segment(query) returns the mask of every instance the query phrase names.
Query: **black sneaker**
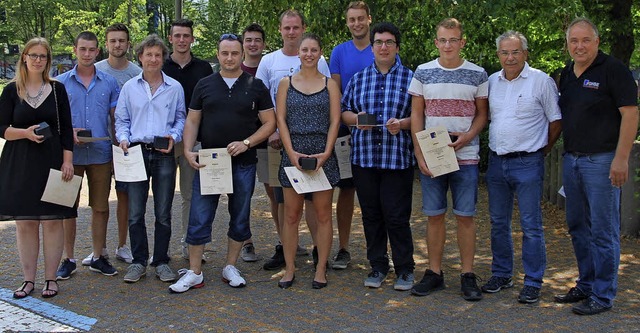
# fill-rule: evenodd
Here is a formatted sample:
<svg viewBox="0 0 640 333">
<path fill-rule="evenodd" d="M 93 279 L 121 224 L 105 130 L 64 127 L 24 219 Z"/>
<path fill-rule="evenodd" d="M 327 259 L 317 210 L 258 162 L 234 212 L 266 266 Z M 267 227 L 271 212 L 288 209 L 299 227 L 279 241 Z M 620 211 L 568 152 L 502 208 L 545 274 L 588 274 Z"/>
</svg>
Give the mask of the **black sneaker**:
<svg viewBox="0 0 640 333">
<path fill-rule="evenodd" d="M 92 261 L 89 268 L 91 271 L 98 272 L 104 275 L 109 276 L 113 276 L 119 273 L 117 271 L 104 256 L 100 256 L 97 260 L 92 260 Z"/>
<path fill-rule="evenodd" d="M 482 292 L 477 284 L 478 277 L 472 272 L 461 274 L 461 290 L 463 294 L 463 298 L 468 301 L 477 301 L 482 299 Z"/>
<path fill-rule="evenodd" d="M 590 296 L 589 295 L 585 293 L 580 289 L 577 287 L 573 287 L 565 294 L 554 295 L 554 300 L 559 303 L 575 303 L 586 299 Z"/>
<path fill-rule="evenodd" d="M 60 266 L 57 271 L 56 275 L 56 279 L 59 280 L 66 280 L 70 278 L 72 274 L 76 273 L 77 266 L 75 262 L 73 262 L 68 258 L 67 258 L 62 261 Z"/>
<path fill-rule="evenodd" d="M 513 282 L 511 278 L 492 276 L 486 284 L 481 287 L 482 291 L 486 293 L 494 293 L 498 292 L 502 289 L 505 289 L 513 287 Z"/>
<path fill-rule="evenodd" d="M 592 315 L 597 314 L 611 310 L 611 307 L 608 307 L 601 305 L 591 298 L 587 298 L 581 303 L 577 305 L 572 308 L 572 312 L 579 315 Z"/>
<path fill-rule="evenodd" d="M 411 290 L 411 294 L 418 296 L 425 296 L 429 294 L 434 291 L 441 290 L 445 288 L 444 279 L 444 273 L 437 274 L 431 270 L 427 269 L 421 281 L 413 286 Z"/>
<path fill-rule="evenodd" d="M 263 268 L 263 269 L 268 270 L 276 270 L 281 268 L 285 266 L 285 262 L 283 250 L 283 246 L 281 245 L 276 245 L 275 249 L 275 253 L 268 261 L 264 263 Z"/>
<path fill-rule="evenodd" d="M 525 285 L 521 291 L 518 297 L 518 302 L 523 303 L 533 303 L 538 302 L 540 294 L 540 288 Z"/>
<path fill-rule="evenodd" d="M 336 255 L 333 261 L 332 267 L 335 271 L 336 270 L 346 269 L 349 264 L 351 260 L 351 257 L 349 252 L 345 249 L 340 249 Z"/>
</svg>

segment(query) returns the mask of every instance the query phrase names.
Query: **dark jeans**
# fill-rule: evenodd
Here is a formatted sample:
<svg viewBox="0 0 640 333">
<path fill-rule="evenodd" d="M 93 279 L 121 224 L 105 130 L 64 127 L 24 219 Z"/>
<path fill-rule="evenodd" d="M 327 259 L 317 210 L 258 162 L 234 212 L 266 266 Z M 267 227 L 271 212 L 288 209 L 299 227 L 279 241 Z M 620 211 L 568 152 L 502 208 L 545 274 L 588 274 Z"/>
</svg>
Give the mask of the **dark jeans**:
<svg viewBox="0 0 640 333">
<path fill-rule="evenodd" d="M 413 168 L 401 170 L 393 170 L 370 168 L 363 168 L 352 164 L 353 177 L 362 212 L 363 227 L 367 244 L 367 257 L 373 270 L 386 274 L 389 269 L 389 264 L 387 252 L 387 238 L 391 246 L 392 258 L 397 275 L 413 272 L 415 267 L 413 256 L 414 249 L 410 221 L 412 207 L 413 179 L 414 172 Z"/>
<path fill-rule="evenodd" d="M 148 241 L 145 220 L 146 205 L 149 191 L 150 180 L 152 177 L 152 188 L 154 204 L 155 221 L 154 230 L 154 245 L 152 266 L 168 263 L 169 259 L 167 255 L 171 234 L 171 212 L 176 180 L 176 166 L 173 152 L 166 154 L 153 150 L 142 149 L 147 177 L 147 181 L 133 182 L 128 183 L 129 205 L 129 228 L 131 248 L 133 256 L 133 263 L 141 264 L 146 266 L 149 255 Z"/>
</svg>

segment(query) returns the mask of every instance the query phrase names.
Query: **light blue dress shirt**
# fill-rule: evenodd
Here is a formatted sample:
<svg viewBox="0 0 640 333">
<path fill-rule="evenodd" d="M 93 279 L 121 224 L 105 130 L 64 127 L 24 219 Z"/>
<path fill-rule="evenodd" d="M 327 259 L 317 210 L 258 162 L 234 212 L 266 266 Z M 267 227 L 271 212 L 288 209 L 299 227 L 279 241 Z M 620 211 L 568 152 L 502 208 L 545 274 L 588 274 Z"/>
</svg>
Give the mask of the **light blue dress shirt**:
<svg viewBox="0 0 640 333">
<path fill-rule="evenodd" d="M 171 135 L 175 143 L 181 142 L 184 127 L 186 114 L 184 92 L 179 82 L 163 73 L 163 82 L 153 96 L 151 95 L 150 86 L 143 78 L 141 73 L 125 83 L 122 88 L 115 112 L 116 137 L 119 143 L 126 139 L 129 143 L 152 143 L 155 136 L 164 136 Z"/>
<path fill-rule="evenodd" d="M 77 65 L 73 69 L 56 77 L 65 86 L 70 104 L 73 128 L 84 128 L 91 131 L 93 137 L 110 137 L 109 125 L 110 110 L 116 106 L 120 89 L 115 78 L 97 69 L 93 78 L 87 89 L 77 74 Z M 73 165 L 81 165 L 103 164 L 111 162 L 112 158 L 111 140 L 74 145 L 73 154 Z"/>
</svg>

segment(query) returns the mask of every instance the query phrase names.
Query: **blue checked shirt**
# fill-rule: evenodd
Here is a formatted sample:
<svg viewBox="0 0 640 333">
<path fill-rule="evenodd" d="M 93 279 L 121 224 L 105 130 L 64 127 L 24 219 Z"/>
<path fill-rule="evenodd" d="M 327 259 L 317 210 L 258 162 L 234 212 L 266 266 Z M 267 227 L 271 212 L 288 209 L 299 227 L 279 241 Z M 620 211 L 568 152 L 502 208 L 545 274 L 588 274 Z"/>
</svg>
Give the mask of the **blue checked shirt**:
<svg viewBox="0 0 640 333">
<path fill-rule="evenodd" d="M 378 125 L 384 125 L 391 118 L 401 119 L 410 117 L 411 111 L 411 98 L 408 89 L 413 76 L 413 72 L 396 61 L 387 74 L 380 73 L 374 63 L 353 76 L 346 87 L 342 100 L 342 111 L 358 113 L 363 112 L 376 115 Z M 354 127 L 352 128 L 351 141 L 352 148 L 351 157 L 351 163 L 360 167 L 398 170 L 407 169 L 413 165 L 413 159 L 411 134 L 409 130 L 402 130 L 396 135 L 391 135 L 384 126 L 377 126 L 371 130 L 360 130 Z"/>
<path fill-rule="evenodd" d="M 73 128 L 84 128 L 92 131 L 92 137 L 110 137 L 110 109 L 115 108 L 120 90 L 119 86 L 115 78 L 97 69 L 93 78 L 87 89 L 77 76 L 76 66 L 73 69 L 55 78 L 65 86 L 70 104 Z M 74 145 L 73 154 L 73 165 L 81 165 L 103 164 L 111 162 L 112 158 L 111 140 Z"/>
</svg>

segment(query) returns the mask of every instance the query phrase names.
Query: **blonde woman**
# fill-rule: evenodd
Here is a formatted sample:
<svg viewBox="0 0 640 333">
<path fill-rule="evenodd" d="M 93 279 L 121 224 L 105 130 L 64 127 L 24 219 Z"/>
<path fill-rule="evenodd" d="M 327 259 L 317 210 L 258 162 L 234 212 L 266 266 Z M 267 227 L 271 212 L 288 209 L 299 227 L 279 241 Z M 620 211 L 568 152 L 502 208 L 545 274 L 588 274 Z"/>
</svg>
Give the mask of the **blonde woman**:
<svg viewBox="0 0 640 333">
<path fill-rule="evenodd" d="M 52 80 L 49 76 L 52 59 L 50 44 L 43 38 L 33 38 L 26 44 L 18 62 L 16 77 L 4 89 L 0 97 L 0 137 L 7 140 L 0 158 L 0 183 L 2 187 L 0 194 L 0 220 L 15 220 L 18 249 L 24 276 L 24 283 L 13 294 L 13 298 L 23 298 L 33 293 L 39 252 L 39 231 L 42 226 L 44 260 L 45 264 L 44 285 L 41 297 L 48 298 L 58 295 L 58 286 L 55 280 L 57 264 L 61 260 L 63 241 L 63 230 L 62 219 L 77 216 L 77 209 L 44 202 L 40 200 L 48 178 L 50 169 L 62 170 L 62 180 L 69 181 L 73 176 L 72 152 L 73 148 L 73 134 L 69 104 L 66 92 L 63 85 Z M 48 124 L 50 135 L 40 135 L 36 132 L 45 128 L 44 123 Z"/>
</svg>

